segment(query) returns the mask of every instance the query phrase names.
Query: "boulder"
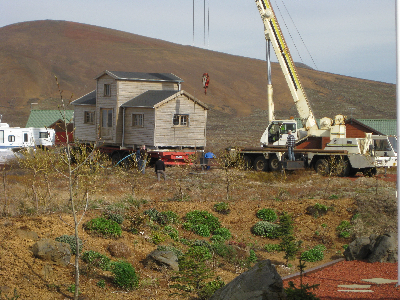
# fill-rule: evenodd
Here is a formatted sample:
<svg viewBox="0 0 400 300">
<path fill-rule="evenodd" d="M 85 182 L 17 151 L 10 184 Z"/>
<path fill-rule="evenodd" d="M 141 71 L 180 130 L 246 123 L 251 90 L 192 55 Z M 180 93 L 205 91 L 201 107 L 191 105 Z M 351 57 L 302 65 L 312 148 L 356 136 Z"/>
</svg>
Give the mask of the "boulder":
<svg viewBox="0 0 400 300">
<path fill-rule="evenodd" d="M 397 262 L 397 238 L 396 234 L 392 233 L 386 233 L 376 238 L 372 244 L 371 242 L 370 250 L 371 254 L 368 257 L 368 262 L 389 262 L 393 263 Z"/>
<path fill-rule="evenodd" d="M 362 260 L 367 259 L 370 253 L 370 243 L 371 241 L 369 237 L 359 237 L 361 238 L 357 238 L 352 242 L 351 242 L 345 250 L 343 254 L 345 257 L 347 261 L 358 260 Z"/>
<path fill-rule="evenodd" d="M 251 269 L 243 273 L 226 285 L 214 293 L 210 300 L 279 300 L 287 299 L 283 286 L 283 281 L 273 265 L 271 264 L 270 260 L 265 260 L 259 262 Z"/>
<path fill-rule="evenodd" d="M 154 269 L 161 269 L 162 267 L 166 267 L 171 269 L 175 271 L 179 271 L 178 259 L 175 253 L 171 251 L 169 251 L 153 250 L 147 257 L 147 266 Z"/>
<path fill-rule="evenodd" d="M 71 256 L 71 252 L 70 245 L 66 243 L 58 242 L 52 239 L 42 239 L 33 244 L 32 251 L 34 256 L 43 260 L 50 261 L 55 264 L 60 265 L 67 266 L 70 262 Z"/>
<path fill-rule="evenodd" d="M 108 246 L 108 248 L 107 248 L 109 252 L 113 257 L 124 258 L 128 258 L 132 255 L 132 251 L 131 250 L 127 245 L 122 242 L 111 242 Z"/>
</svg>

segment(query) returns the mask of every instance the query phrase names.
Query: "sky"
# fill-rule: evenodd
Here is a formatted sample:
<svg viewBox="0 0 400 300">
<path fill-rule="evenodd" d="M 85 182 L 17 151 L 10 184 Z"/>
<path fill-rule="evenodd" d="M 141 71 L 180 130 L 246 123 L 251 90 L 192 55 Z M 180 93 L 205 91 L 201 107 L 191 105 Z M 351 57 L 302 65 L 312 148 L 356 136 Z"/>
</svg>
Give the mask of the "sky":
<svg viewBox="0 0 400 300">
<path fill-rule="evenodd" d="M 265 41 L 262 22 L 254 0 L 77 0 L 0 0 L 1 10 L 0 27 L 20 22 L 46 19 L 71 21 L 114 29 L 184 45 L 189 45 L 229 54 L 265 60 Z M 274 9 L 294 61 L 303 63 L 319 71 L 390 83 L 396 83 L 395 0 L 270 0 Z M 277 61 L 274 56 L 271 61 Z"/>
</svg>

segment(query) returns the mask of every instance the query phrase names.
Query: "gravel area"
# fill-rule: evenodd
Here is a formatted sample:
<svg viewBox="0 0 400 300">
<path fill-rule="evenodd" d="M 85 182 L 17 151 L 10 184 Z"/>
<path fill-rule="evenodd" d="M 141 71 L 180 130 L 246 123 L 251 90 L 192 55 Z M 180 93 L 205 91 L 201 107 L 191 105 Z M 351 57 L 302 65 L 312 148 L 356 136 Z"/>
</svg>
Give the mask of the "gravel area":
<svg viewBox="0 0 400 300">
<path fill-rule="evenodd" d="M 370 263 L 359 261 L 342 261 L 333 265 L 314 272 L 306 273 L 303 277 L 303 284 L 321 284 L 313 293 L 322 300 L 335 299 L 368 299 L 391 300 L 400 299 L 400 287 L 397 287 L 397 263 Z M 392 280 L 396 280 L 396 282 L 378 284 L 371 282 L 363 281 L 366 279 L 372 279 L 374 278 L 380 278 Z M 284 286 L 287 287 L 289 281 L 293 281 L 298 288 L 300 284 L 300 278 L 298 278 L 284 280 Z M 348 287 L 347 285 L 356 285 L 352 287 Z M 341 286 L 346 285 L 346 287 Z"/>
</svg>

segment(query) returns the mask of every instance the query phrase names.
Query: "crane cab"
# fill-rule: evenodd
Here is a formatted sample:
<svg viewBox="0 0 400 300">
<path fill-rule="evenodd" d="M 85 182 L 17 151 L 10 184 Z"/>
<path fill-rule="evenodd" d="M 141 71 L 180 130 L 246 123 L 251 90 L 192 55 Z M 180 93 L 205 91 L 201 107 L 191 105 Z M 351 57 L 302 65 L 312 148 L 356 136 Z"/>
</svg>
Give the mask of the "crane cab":
<svg viewBox="0 0 400 300">
<path fill-rule="evenodd" d="M 297 122 L 294 120 L 275 120 L 270 123 L 260 139 L 261 146 L 276 145 L 284 146 L 286 143 L 289 129 L 291 131 L 297 141 Z"/>
</svg>

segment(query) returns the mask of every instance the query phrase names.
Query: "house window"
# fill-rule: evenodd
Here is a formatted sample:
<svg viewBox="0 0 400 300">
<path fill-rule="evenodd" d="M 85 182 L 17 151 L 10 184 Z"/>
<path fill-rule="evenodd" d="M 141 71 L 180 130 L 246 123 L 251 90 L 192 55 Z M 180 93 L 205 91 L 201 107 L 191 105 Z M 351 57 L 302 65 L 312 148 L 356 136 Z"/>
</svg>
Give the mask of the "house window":
<svg viewBox="0 0 400 300">
<path fill-rule="evenodd" d="M 94 124 L 94 120 L 95 112 L 93 111 L 85 111 L 84 114 L 84 123 L 89 124 Z"/>
<path fill-rule="evenodd" d="M 8 137 L 8 141 L 11 142 L 15 142 L 15 136 L 13 135 L 9 135 Z"/>
<path fill-rule="evenodd" d="M 132 126 L 135 127 L 143 127 L 144 121 L 144 115 L 142 114 L 132 114 Z"/>
<path fill-rule="evenodd" d="M 173 118 L 173 125 L 176 126 L 188 126 L 189 122 L 189 115 L 175 114 Z"/>
<path fill-rule="evenodd" d="M 24 133 L 24 141 L 25 143 L 29 141 L 28 136 L 28 134 L 26 133 Z"/>
<path fill-rule="evenodd" d="M 49 137 L 49 133 L 47 132 L 39 132 L 39 138 L 48 138 Z"/>
<path fill-rule="evenodd" d="M 104 96 L 108 96 L 107 97 L 111 96 L 111 85 L 109 84 L 104 84 Z"/>
</svg>

